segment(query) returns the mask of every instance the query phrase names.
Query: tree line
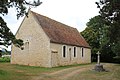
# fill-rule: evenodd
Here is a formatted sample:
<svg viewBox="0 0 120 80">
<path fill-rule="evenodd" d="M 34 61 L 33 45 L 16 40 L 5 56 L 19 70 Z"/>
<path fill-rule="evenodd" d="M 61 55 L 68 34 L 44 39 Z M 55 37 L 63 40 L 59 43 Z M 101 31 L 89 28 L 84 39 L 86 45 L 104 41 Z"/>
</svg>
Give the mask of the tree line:
<svg viewBox="0 0 120 80">
<path fill-rule="evenodd" d="M 90 21 L 86 24 L 87 26 L 87 28 L 82 32 L 81 33 L 90 45 L 92 50 L 92 60 L 95 61 L 96 61 L 96 55 L 97 51 L 100 51 L 101 53 L 101 60 L 105 62 L 116 62 L 120 63 L 120 0 L 101 0 L 98 2 L 96 2 L 96 4 L 99 9 L 99 15 L 96 16 L 90 19 Z"/>
</svg>

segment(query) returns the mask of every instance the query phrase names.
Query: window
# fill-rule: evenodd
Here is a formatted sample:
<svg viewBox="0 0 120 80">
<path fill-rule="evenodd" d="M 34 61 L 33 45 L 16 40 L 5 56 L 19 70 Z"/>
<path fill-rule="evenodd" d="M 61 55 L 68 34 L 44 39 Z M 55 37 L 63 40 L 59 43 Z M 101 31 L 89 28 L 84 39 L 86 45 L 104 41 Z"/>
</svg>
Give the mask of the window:
<svg viewBox="0 0 120 80">
<path fill-rule="evenodd" d="M 75 58 L 76 56 L 76 47 L 73 48 L 73 54 Z"/>
<path fill-rule="evenodd" d="M 63 46 L 62 53 L 64 54 L 61 56 L 66 57 L 66 46 Z"/>
<path fill-rule="evenodd" d="M 84 48 L 81 48 L 81 52 L 83 58 L 84 55 Z"/>
</svg>

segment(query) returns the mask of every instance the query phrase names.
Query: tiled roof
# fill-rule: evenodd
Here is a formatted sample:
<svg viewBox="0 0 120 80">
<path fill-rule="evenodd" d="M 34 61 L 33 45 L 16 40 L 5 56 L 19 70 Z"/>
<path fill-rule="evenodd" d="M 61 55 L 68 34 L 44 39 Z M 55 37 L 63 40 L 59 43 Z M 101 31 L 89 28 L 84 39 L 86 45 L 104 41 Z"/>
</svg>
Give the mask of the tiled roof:
<svg viewBox="0 0 120 80">
<path fill-rule="evenodd" d="M 89 44 L 85 41 L 85 40 L 77 30 L 76 28 L 72 28 L 72 27 L 66 25 L 54 20 L 47 17 L 46 17 L 34 12 L 32 12 L 37 21 L 41 26 L 47 35 L 49 37 L 51 42 L 54 43 L 64 44 L 76 46 L 80 46 L 90 48 Z"/>
</svg>

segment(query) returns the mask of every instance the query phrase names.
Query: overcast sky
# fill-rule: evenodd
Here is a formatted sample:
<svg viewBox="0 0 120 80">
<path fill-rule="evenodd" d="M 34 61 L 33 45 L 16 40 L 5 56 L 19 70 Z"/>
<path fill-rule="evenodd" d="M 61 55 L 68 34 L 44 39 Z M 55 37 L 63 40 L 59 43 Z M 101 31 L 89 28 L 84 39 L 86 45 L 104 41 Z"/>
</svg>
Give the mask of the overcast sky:
<svg viewBox="0 0 120 80">
<path fill-rule="evenodd" d="M 89 20 L 91 18 L 97 15 L 98 15 L 98 10 L 100 9 L 97 9 L 97 5 L 95 3 L 96 1 L 100 1 L 98 0 L 41 0 L 43 3 L 41 5 L 36 8 L 32 8 L 33 11 L 45 16 L 46 16 L 53 19 L 63 23 L 72 27 L 74 27 L 78 29 L 78 31 L 82 31 L 86 28 L 86 24 Z M 22 19 L 21 17 L 18 21 L 16 17 L 15 10 L 13 9 L 9 9 L 9 13 L 6 17 L 5 15 L 5 20 L 7 23 L 12 32 L 15 34 L 22 20 Z"/>
</svg>

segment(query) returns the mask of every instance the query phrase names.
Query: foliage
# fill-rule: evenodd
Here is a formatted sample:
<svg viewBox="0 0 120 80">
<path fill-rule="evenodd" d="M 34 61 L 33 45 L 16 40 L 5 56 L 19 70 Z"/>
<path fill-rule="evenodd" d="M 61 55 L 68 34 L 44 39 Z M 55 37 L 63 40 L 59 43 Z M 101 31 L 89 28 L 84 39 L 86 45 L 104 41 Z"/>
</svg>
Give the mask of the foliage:
<svg viewBox="0 0 120 80">
<path fill-rule="evenodd" d="M 106 62 L 112 61 L 114 56 L 117 55 L 115 56 L 120 56 L 120 0 L 101 0 L 98 2 L 96 2 L 97 6 L 100 10 L 99 13 L 101 14 L 98 16 L 96 16 L 90 20 L 87 24 L 88 27 L 87 27 L 85 31 L 82 32 L 83 35 L 89 43 L 92 48 L 93 57 L 95 53 L 99 50 L 102 54 L 101 55 L 101 59 L 104 61 L 108 61 Z"/>
<path fill-rule="evenodd" d="M 111 42 L 110 46 L 112 47 L 112 51 L 115 53 L 116 53 L 117 56 L 120 56 L 120 40 L 119 42 L 120 38 L 120 0 L 100 0 L 100 2 L 96 2 L 97 5 L 100 10 L 99 13 L 100 11 L 100 15 L 106 24 L 106 25 L 110 26 L 109 31 L 109 35 L 108 33 L 110 40 L 110 44 Z"/>
<path fill-rule="evenodd" d="M 6 50 L 6 51 L 3 52 L 2 50 L 1 53 L 3 55 L 11 55 L 11 51 Z"/>
<path fill-rule="evenodd" d="M 3 47 L 1 51 L 0 49 L 0 57 L 2 57 L 2 55 L 10 55 L 11 53 L 12 52 L 5 49 Z"/>
<path fill-rule="evenodd" d="M 92 18 L 91 18 L 89 22 L 87 24 L 88 27 L 82 32 L 81 33 L 87 41 L 91 47 L 92 49 L 92 60 L 95 61 L 97 56 L 96 55 L 97 51 L 100 51 L 101 53 L 101 59 L 102 61 L 106 61 L 108 62 L 112 60 L 115 55 L 112 51 L 111 48 L 110 43 L 110 39 L 108 35 L 109 31 L 109 26 L 107 26 L 104 22 L 104 20 L 100 17 L 102 16 L 96 16 Z"/>
<path fill-rule="evenodd" d="M 0 60 L 0 62 L 10 62 L 10 57 L 1 57 Z"/>
<path fill-rule="evenodd" d="M 12 41 L 14 44 L 19 44 L 19 46 L 23 45 L 23 43 L 22 43 L 23 41 L 19 39 L 16 39 L 12 32 L 10 30 L 7 26 L 4 20 L 2 19 L 2 17 L 0 17 L 0 45 L 3 45 L 5 46 L 8 47 L 9 45 L 11 45 Z M 18 41 L 19 43 L 17 43 L 15 41 Z M 19 44 L 20 42 L 21 44 Z"/>
<path fill-rule="evenodd" d="M 17 12 L 17 20 L 19 17 L 23 17 L 23 16 L 28 14 L 26 10 L 26 5 L 37 6 L 38 6 L 43 2 L 38 1 L 40 0 L 36 1 L 32 2 L 34 3 L 29 3 L 25 0 L 0 0 L 0 14 L 4 16 L 7 15 L 9 7 L 10 8 L 11 8 L 15 7 Z M 9 47 L 7 46 L 11 45 L 11 43 L 15 44 L 17 47 L 21 47 L 23 45 L 23 41 L 20 39 L 16 39 L 15 37 L 8 27 L 7 24 L 1 16 L 0 17 L 0 45 L 2 45 L 6 47 Z"/>
</svg>

